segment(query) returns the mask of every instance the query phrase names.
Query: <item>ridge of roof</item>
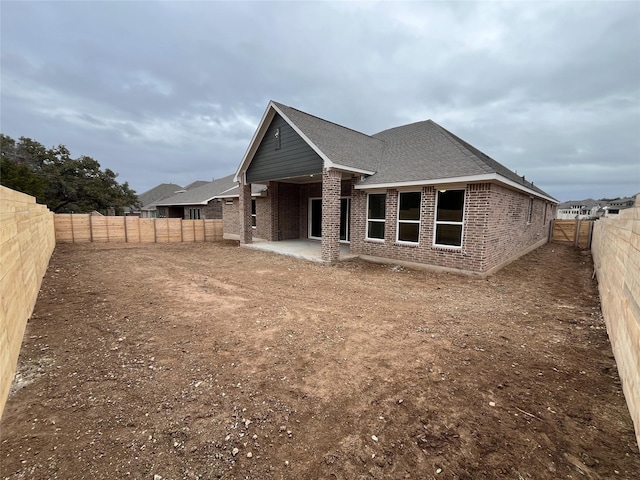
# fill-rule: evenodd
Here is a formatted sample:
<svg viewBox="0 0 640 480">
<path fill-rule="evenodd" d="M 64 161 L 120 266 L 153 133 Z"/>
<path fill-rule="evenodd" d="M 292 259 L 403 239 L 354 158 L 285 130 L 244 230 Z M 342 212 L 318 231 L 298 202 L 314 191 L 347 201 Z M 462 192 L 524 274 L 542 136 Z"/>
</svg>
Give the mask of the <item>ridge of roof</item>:
<svg viewBox="0 0 640 480">
<path fill-rule="evenodd" d="M 308 117 L 310 117 L 320 121 L 324 123 L 330 124 L 363 136 L 373 139 L 376 139 L 371 135 L 369 135 L 354 129 L 337 123 L 329 120 L 324 119 L 315 115 L 305 112 L 294 107 L 289 106 L 272 100 L 271 102 L 275 105 L 282 109 L 283 106 L 286 109 L 292 110 Z"/>
<path fill-rule="evenodd" d="M 494 172 L 499 174 L 526 187 L 544 195 L 548 195 L 547 193 L 540 189 L 531 182 L 526 180 L 524 176 L 520 177 L 519 175 L 491 157 L 467 142 L 430 119 L 430 123 L 431 122 L 448 136 L 467 150 L 477 159 L 483 163 Z"/>
</svg>

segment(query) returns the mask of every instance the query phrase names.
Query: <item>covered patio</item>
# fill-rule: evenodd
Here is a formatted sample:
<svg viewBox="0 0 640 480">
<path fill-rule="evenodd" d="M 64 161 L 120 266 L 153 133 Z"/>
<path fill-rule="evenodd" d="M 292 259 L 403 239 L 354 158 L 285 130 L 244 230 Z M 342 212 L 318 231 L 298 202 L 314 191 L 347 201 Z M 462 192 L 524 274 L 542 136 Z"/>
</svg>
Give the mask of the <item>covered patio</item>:
<svg viewBox="0 0 640 480">
<path fill-rule="evenodd" d="M 245 244 L 244 246 L 250 248 L 279 254 L 316 262 L 321 263 L 325 263 L 322 257 L 322 250 L 320 241 L 304 239 L 300 239 L 276 241 L 270 241 L 254 238 L 252 243 Z M 342 243 L 339 250 L 339 261 L 344 261 L 357 258 L 357 255 L 351 254 L 349 245 Z"/>
</svg>

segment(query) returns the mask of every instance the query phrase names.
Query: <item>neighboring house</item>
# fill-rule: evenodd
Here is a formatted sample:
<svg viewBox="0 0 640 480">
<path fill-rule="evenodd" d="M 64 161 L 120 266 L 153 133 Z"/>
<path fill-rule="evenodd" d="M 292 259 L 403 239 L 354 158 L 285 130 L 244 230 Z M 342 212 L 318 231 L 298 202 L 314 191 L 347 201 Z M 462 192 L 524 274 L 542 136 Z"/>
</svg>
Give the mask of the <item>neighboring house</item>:
<svg viewBox="0 0 640 480">
<path fill-rule="evenodd" d="M 372 135 L 367 135 L 272 101 L 267 108 L 234 177 L 239 184 L 239 233 L 241 245 L 251 243 L 254 236 L 270 241 L 293 239 L 317 239 L 321 241 L 322 259 L 328 263 L 338 262 L 341 242 L 349 244 L 351 254 L 387 260 L 413 262 L 484 274 L 490 272 L 547 241 L 550 222 L 555 216 L 556 200 L 542 190 L 437 124 L 430 120 L 394 128 Z M 266 190 L 256 199 L 252 184 L 266 184 Z"/>
<path fill-rule="evenodd" d="M 183 190 L 183 187 L 172 183 L 163 183 L 139 195 L 138 198 L 141 206 L 140 209 L 140 216 L 143 218 L 156 218 L 157 214 L 156 206 L 156 202 L 174 195 L 179 191 Z"/>
<path fill-rule="evenodd" d="M 620 212 L 622 210 L 633 207 L 635 204 L 635 197 L 624 197 L 626 198 L 621 198 L 607 202 L 605 206 L 601 210 L 602 216 L 607 217 L 617 216 Z"/>
<path fill-rule="evenodd" d="M 231 190 L 238 190 L 238 185 L 233 179 L 233 174 L 210 182 L 205 182 L 157 202 L 155 202 L 159 218 L 207 219 L 222 219 L 222 199 L 218 196 L 224 194 Z"/>
<path fill-rule="evenodd" d="M 609 201 L 588 199 L 584 200 L 563 202 L 558 205 L 556 218 L 561 220 L 584 219 L 596 219 L 602 217 L 610 217 L 619 214 L 620 210 L 633 207 L 635 203 L 635 197 L 627 197 Z"/>
<path fill-rule="evenodd" d="M 556 218 L 562 220 L 595 218 L 598 217 L 598 212 L 601 208 L 602 204 L 592 199 L 585 199 L 587 200 L 575 201 L 571 201 L 560 203 L 557 208 Z"/>
</svg>

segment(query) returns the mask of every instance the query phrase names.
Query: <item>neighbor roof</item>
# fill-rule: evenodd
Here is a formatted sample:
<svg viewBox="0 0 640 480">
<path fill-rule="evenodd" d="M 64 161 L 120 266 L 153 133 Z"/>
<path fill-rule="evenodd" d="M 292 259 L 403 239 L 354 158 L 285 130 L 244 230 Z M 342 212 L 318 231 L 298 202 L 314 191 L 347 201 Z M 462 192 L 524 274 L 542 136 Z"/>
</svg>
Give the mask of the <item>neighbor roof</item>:
<svg viewBox="0 0 640 480">
<path fill-rule="evenodd" d="M 396 186 L 478 181 L 498 181 L 527 192 L 555 201 L 555 199 L 533 184 L 431 120 L 414 123 L 385 130 L 373 135 L 368 135 L 309 114 L 277 102 L 271 101 L 236 173 L 236 180 L 247 169 L 275 113 L 280 114 L 291 126 L 325 161 L 325 166 L 365 174 L 355 188 L 380 188 Z"/>
<path fill-rule="evenodd" d="M 176 184 L 170 183 L 162 183 L 153 188 L 146 191 L 138 196 L 141 206 L 146 206 L 152 203 L 174 195 L 178 191 L 184 188 Z"/>
<path fill-rule="evenodd" d="M 239 197 L 238 183 L 234 181 L 234 175 L 232 174 L 190 189 L 164 199 L 155 203 L 156 206 L 174 206 L 197 205 L 205 205 L 215 198 Z M 267 188 L 264 185 L 252 184 L 252 195 L 258 195 Z"/>
<path fill-rule="evenodd" d="M 223 193 L 231 189 L 235 186 L 237 187 L 237 183 L 233 181 L 233 175 L 229 175 L 200 185 L 164 199 L 156 203 L 157 206 L 197 205 L 205 205 L 214 198 Z"/>
</svg>

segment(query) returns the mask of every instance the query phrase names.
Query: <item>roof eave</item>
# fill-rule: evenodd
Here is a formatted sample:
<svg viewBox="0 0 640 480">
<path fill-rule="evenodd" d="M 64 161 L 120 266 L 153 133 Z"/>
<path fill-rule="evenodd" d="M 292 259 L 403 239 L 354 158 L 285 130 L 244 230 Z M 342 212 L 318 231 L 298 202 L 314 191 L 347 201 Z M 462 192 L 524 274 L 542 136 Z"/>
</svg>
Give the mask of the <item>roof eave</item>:
<svg viewBox="0 0 640 480">
<path fill-rule="evenodd" d="M 541 198 L 555 204 L 560 203 L 552 197 L 540 193 L 523 185 L 517 183 L 497 173 L 490 174 L 477 175 L 421 180 L 415 180 L 400 182 L 372 183 L 355 185 L 354 188 L 360 190 L 406 187 L 428 185 L 439 185 L 482 182 L 495 182 L 504 184 L 528 194 Z"/>
</svg>

